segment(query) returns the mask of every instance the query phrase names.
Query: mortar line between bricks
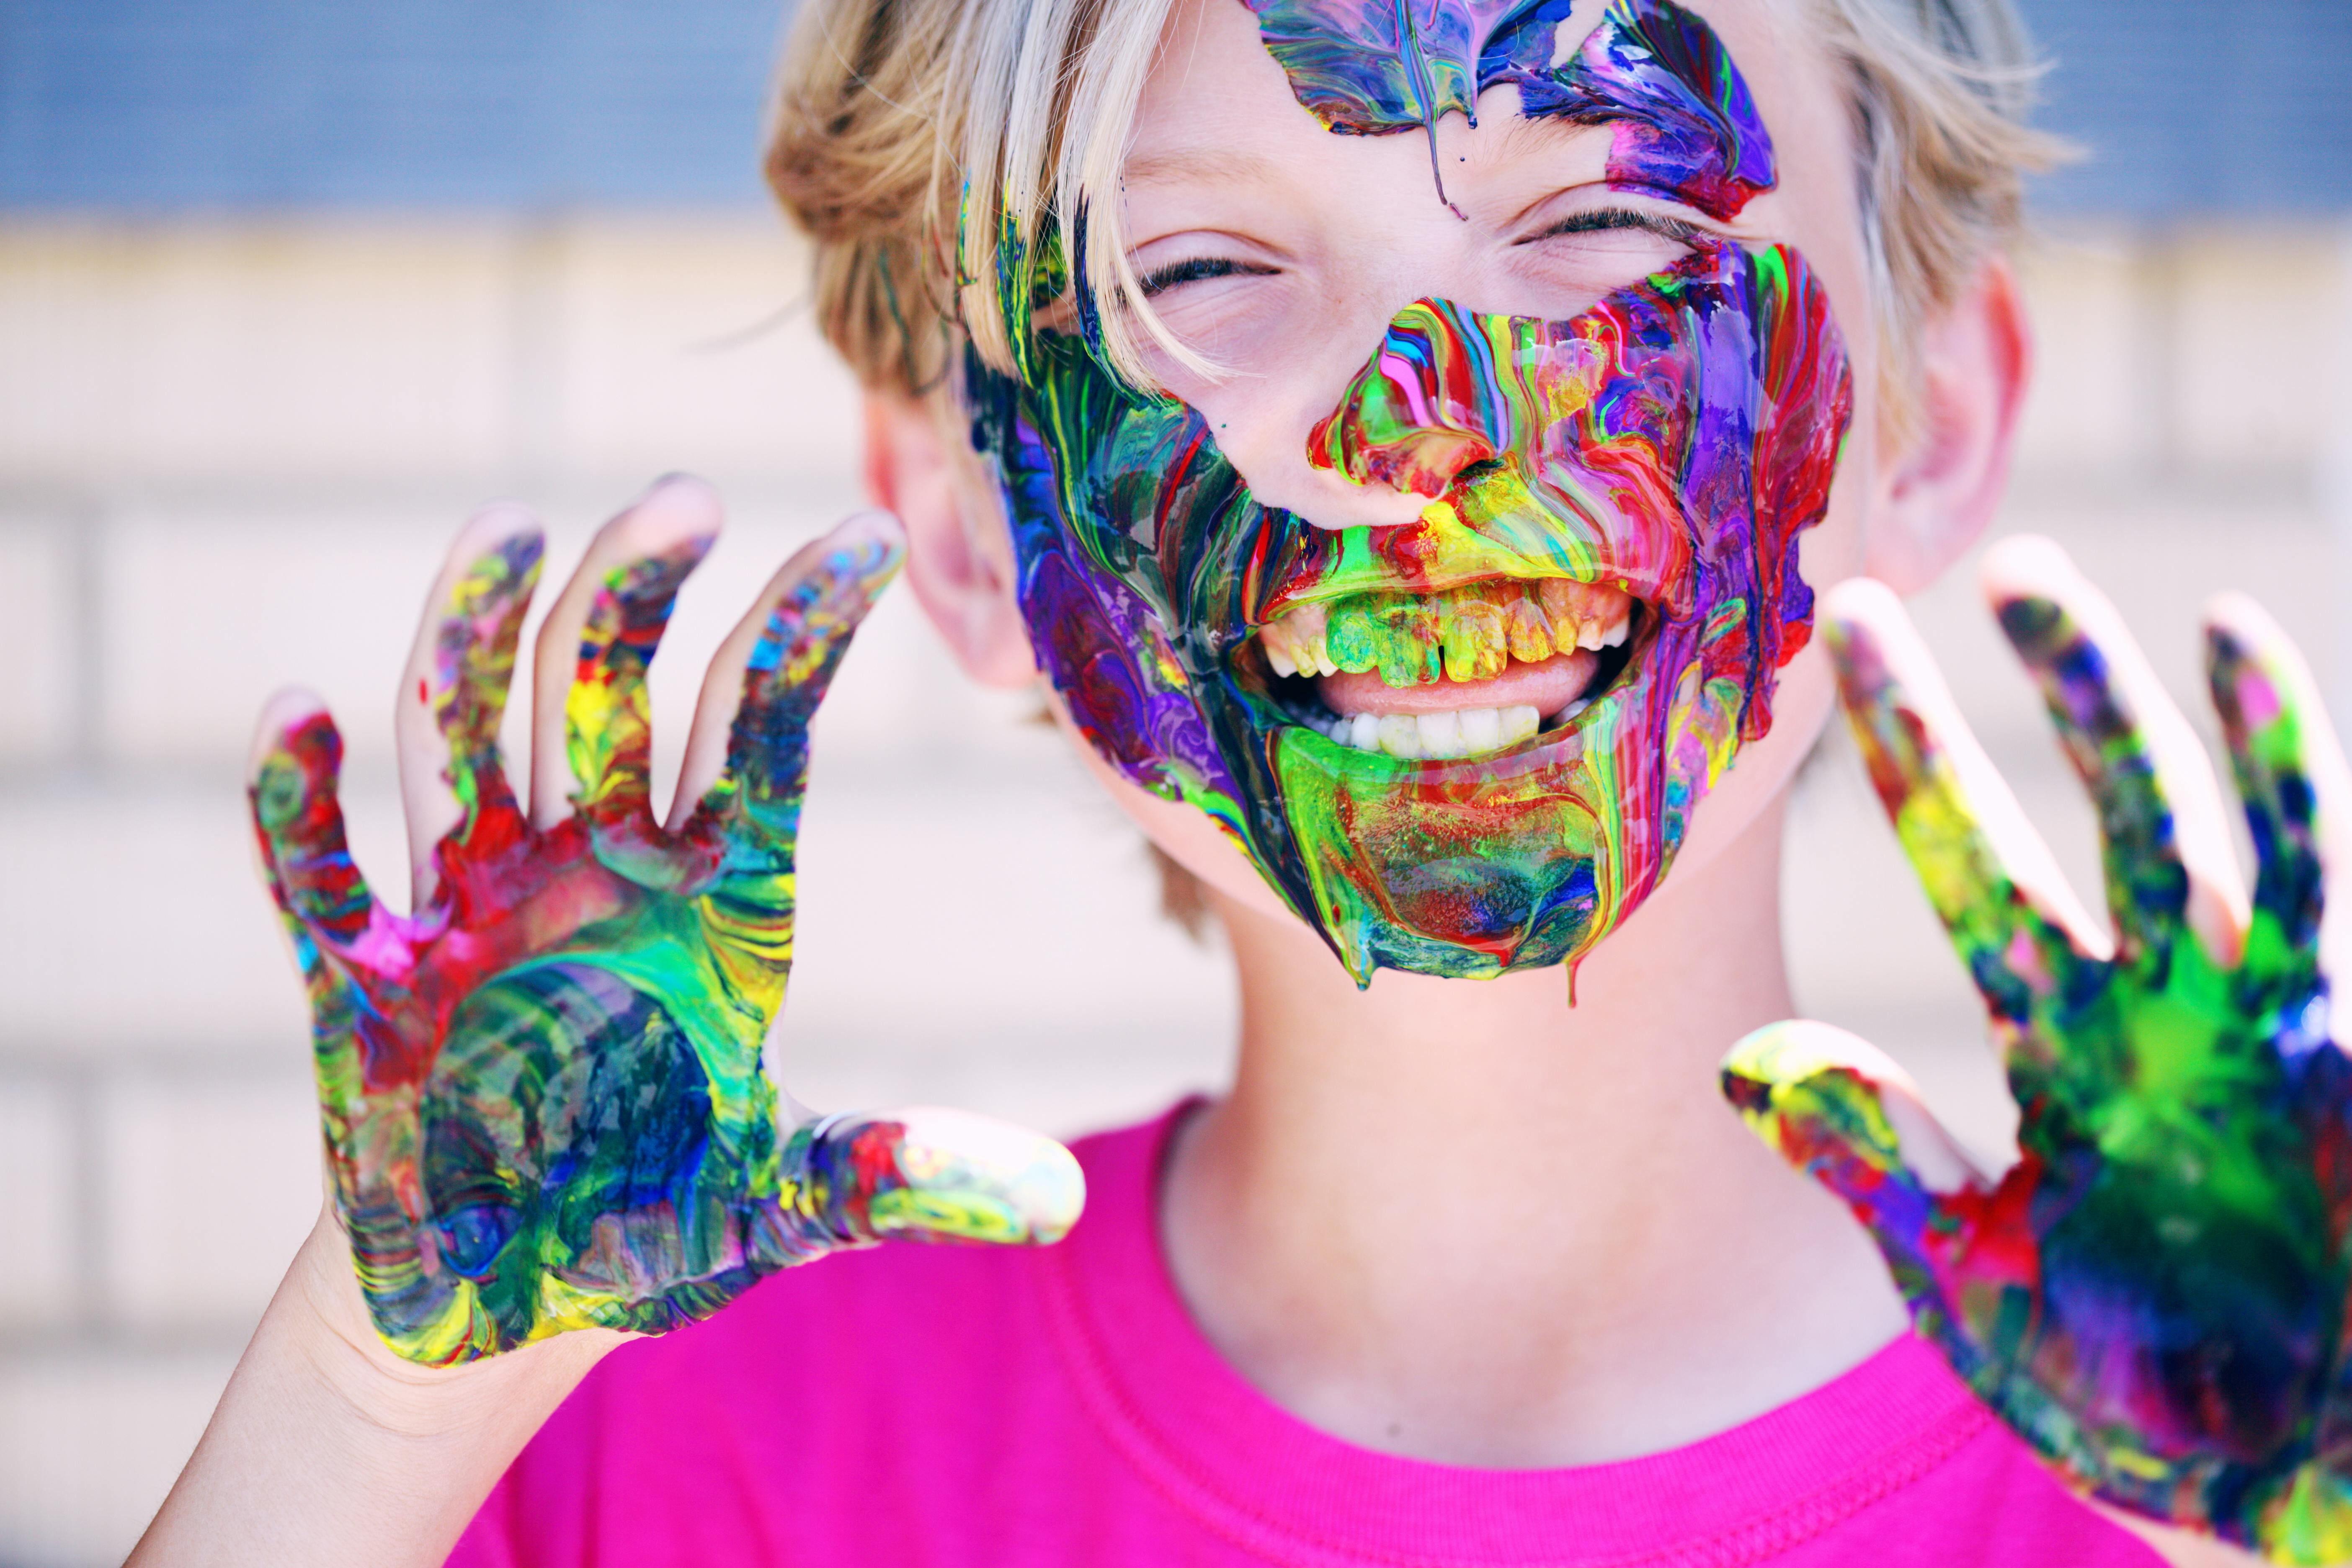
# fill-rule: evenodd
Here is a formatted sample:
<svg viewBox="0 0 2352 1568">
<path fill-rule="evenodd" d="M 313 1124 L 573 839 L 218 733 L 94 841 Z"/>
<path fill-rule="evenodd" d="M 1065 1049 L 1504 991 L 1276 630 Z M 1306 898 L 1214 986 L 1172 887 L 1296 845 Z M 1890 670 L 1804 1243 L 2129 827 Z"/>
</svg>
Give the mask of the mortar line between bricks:
<svg viewBox="0 0 2352 1568">
<path fill-rule="evenodd" d="M 253 1323 L 236 1324 L 222 1321 L 164 1329 L 121 1327 L 108 1329 L 13 1330 L 0 1337 L 0 1376 L 16 1367 L 80 1358 L 100 1359 L 118 1364 L 125 1361 L 166 1360 L 192 1355 L 235 1356 L 248 1343 L 258 1320 Z"/>
<path fill-rule="evenodd" d="M 121 1048 L 27 1048 L 0 1046 L 0 1086 L 26 1084 L 56 1086 L 73 1096 L 79 1079 L 89 1075 L 180 1082 L 194 1080 L 231 1083 L 256 1083 L 307 1074 L 310 1068 L 304 1043 L 295 1043 L 283 1054 L 243 1049 L 218 1055 L 183 1046 Z"/>
</svg>

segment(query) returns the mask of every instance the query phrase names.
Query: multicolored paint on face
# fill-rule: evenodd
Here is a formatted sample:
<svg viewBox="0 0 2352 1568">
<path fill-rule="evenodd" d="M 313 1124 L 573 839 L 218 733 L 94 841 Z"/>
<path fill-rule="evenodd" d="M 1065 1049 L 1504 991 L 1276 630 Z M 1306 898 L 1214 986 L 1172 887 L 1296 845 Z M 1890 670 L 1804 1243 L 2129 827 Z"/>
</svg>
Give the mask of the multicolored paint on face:
<svg viewBox="0 0 2352 1568">
<path fill-rule="evenodd" d="M 1008 498 L 1024 612 L 1043 665 L 1086 737 L 1131 780 L 1209 812 L 1296 909 L 1315 921 L 1360 982 L 1379 966 L 1476 976 L 1576 960 L 1623 920 L 1664 875 L 1695 807 L 1740 746 L 1768 729 L 1775 672 L 1806 641 L 1812 601 L 1795 567 L 1795 536 L 1822 517 L 1852 405 L 1848 363 L 1821 283 L 1794 251 L 1699 237 L 1684 260 L 1562 322 L 1481 314 L 1436 299 L 1407 305 L 1310 441 L 1308 459 L 1360 483 L 1395 486 L 1428 498 L 1418 522 L 1331 531 L 1255 500 L 1195 408 L 1124 386 L 1077 336 L 1028 331 L 1029 290 L 1006 287 L 1020 374 L 966 362 L 976 445 L 992 458 Z M 1618 0 L 1569 59 L 1550 64 L 1564 3 L 1253 3 L 1264 37 L 1304 105 L 1337 132 L 1381 135 L 1473 110 L 1478 90 L 1515 84 L 1526 113 L 1613 126 L 1608 181 L 1727 218 L 1775 180 L 1770 146 L 1744 85 L 1706 24 L 1668 0 Z M 1630 639 L 1606 656 L 1589 707 L 1506 750 L 1450 761 L 1406 761 L 1335 742 L 1311 683 L 1278 675 L 1254 634 L 1302 607 L 1404 637 L 1417 599 L 1451 589 L 1546 581 L 1609 586 L 1640 602 Z M 1410 663 L 1414 650 L 1366 644 L 1361 668 Z M 1424 637 L 1422 664 L 1441 670 L 1444 651 Z"/>
<path fill-rule="evenodd" d="M 751 656 L 724 773 L 674 835 L 651 816 L 646 671 L 680 584 L 709 545 L 700 540 L 613 571 L 588 615 L 566 712 L 577 812 L 547 832 L 532 828 L 504 778 L 495 738 L 541 549 L 530 535 L 487 552 L 457 582 L 439 614 L 437 668 L 416 696 L 432 710 L 449 752 L 445 776 L 463 816 L 434 851 L 436 888 L 413 917 L 376 903 L 349 854 L 335 793 L 341 742 L 323 713 L 290 725 L 259 764 L 250 795 L 265 867 L 307 981 L 332 1193 L 376 1328 L 402 1356 L 443 1365 L 589 1325 L 655 1333 L 708 1315 L 773 1269 L 896 1234 L 1039 1240 L 1032 1215 L 1076 1216 L 1079 1177 L 1066 1152 L 1044 1139 L 997 1141 L 1006 1158 L 974 1163 L 909 1119 L 833 1118 L 785 1131 L 760 1057 L 790 969 L 795 902 L 793 855 L 807 759 L 806 727 L 858 620 L 898 566 L 898 548 L 873 542 L 839 547 L 777 605 Z"/>
<path fill-rule="evenodd" d="M 1478 97 L 1496 87 L 1517 88 L 1522 117 L 1611 126 L 1614 143 L 1606 173 L 1611 185 L 1689 205 L 1718 220 L 1735 217 L 1749 197 L 1776 183 L 1772 150 L 1744 81 L 1711 28 L 1670 0 L 1614 4 L 1570 63 L 1553 65 L 1558 30 L 1571 19 L 1572 0 L 1467 0 L 1419 5 L 1405 0 L 1244 0 L 1256 15 L 1267 49 L 1285 68 L 1298 101 L 1335 133 L 1378 136 L 1418 126 L 1432 132 L 1439 118 L 1456 112 L 1476 124 Z"/>
<path fill-rule="evenodd" d="M 2147 735 L 2111 674 L 2109 656 L 2058 603 L 2028 597 L 2002 606 L 2002 626 L 2039 679 L 2070 756 L 2099 804 L 2116 952 L 2088 956 L 2011 879 L 1929 713 L 1904 687 L 1868 626 L 1832 622 L 1829 634 L 1850 714 L 1876 788 L 1990 1016 L 2020 1110 L 2020 1162 L 2000 1179 L 1931 1188 L 1916 1175 L 1868 1077 L 1806 1047 L 1806 1025 L 1782 1026 L 1744 1043 L 1726 1067 L 1725 1088 L 1766 1140 L 1843 1195 L 1876 1237 L 1920 1330 L 1993 1408 L 2078 1484 L 2126 1507 L 2258 1547 L 2279 1562 L 2340 1563 L 2352 1556 L 2352 1374 L 2344 1342 L 2352 1220 L 2352 1074 L 2334 1033 L 2316 948 L 2323 898 L 2305 684 L 2292 676 L 2293 652 L 2217 627 L 2208 638 L 2210 678 L 2259 868 L 2250 937 L 2237 966 L 2221 967 L 2190 930 L 2187 878 Z"/>
</svg>

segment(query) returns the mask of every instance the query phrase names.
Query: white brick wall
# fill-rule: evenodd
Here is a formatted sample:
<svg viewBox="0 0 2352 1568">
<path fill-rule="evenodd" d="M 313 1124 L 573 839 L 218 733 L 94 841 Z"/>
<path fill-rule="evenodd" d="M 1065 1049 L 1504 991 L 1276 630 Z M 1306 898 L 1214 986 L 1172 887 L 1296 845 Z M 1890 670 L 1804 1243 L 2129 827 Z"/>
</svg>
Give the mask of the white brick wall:
<svg viewBox="0 0 2352 1568">
<path fill-rule="evenodd" d="M 380 224 L 83 227 L 12 224 L 0 249 L 8 287 L 0 296 L 0 332 L 12 346 L 0 374 L 0 462 L 10 471 L 72 484 L 98 476 L 168 475 L 240 479 L 255 474 L 305 476 L 491 470 L 509 443 L 514 240 L 497 227 Z"/>
<path fill-rule="evenodd" d="M 856 449 L 860 409 L 854 378 L 823 349 L 806 307 L 805 268 L 776 222 L 756 214 L 694 224 L 647 218 L 574 229 L 559 238 L 554 325 L 562 339 L 551 376 L 557 446 L 564 459 L 632 485 L 665 468 L 803 474 L 812 469 L 838 469 Z"/>
<path fill-rule="evenodd" d="M 2193 236 L 2179 247 L 2176 269 L 2173 432 L 2189 466 L 2272 467 L 2311 461 L 2327 427 L 2326 360 L 2315 349 L 2338 341 L 2347 303 L 2341 279 L 2345 241 L 2327 234 L 2252 247 L 2235 236 Z"/>
<path fill-rule="evenodd" d="M 172 1335 L 210 1330 L 229 1341 L 251 1329 L 289 1259 L 317 1218 L 323 1192 L 313 1092 L 306 1063 L 298 1057 L 265 1073 L 194 1076 L 175 1072 L 113 1075 L 99 1087 L 96 1146 L 99 1314 L 117 1331 Z"/>
<path fill-rule="evenodd" d="M 67 1568 L 119 1563 L 128 1553 L 201 1434 L 236 1360 L 235 1345 L 205 1348 L 98 1344 L 0 1357 L 0 1553 L 11 1568 Z"/>
<path fill-rule="evenodd" d="M 77 590 L 71 517 L 64 512 L 10 508 L 0 510 L 0 598 L 6 609 L 0 616 L 0 668 L 10 670 L 10 679 L 0 682 L 0 766 L 58 759 L 68 748 L 72 740 Z"/>
<path fill-rule="evenodd" d="M 2342 237 L 2323 227 L 2266 231 L 2241 225 L 2215 232 L 2192 231 L 2161 242 L 2111 229 L 2061 228 L 2037 237 L 2021 262 L 2040 352 L 2020 458 L 2027 476 L 2197 472 L 2307 471 L 2318 461 L 2333 398 L 2326 346 L 2342 331 L 2347 308 Z"/>
<path fill-rule="evenodd" d="M 69 1327 L 81 1305 L 78 1292 L 77 1220 L 71 1181 L 76 1146 L 73 1104 L 65 1085 L 0 1076 L 0 1194 L 9 1194 L 0 1211 L 0 1335 L 54 1331 Z"/>
<path fill-rule="evenodd" d="M 664 468 L 687 468 L 736 479 L 835 468 L 855 444 L 858 404 L 846 371 L 814 351 L 802 253 L 773 221 L 759 216 L 462 221 L 312 220 L 233 226 L 107 226 L 15 222 L 0 241 L 0 337 L 12 350 L 0 369 L 0 472 L 79 487 L 92 480 L 319 481 L 587 473 L 630 486 Z"/>
<path fill-rule="evenodd" d="M 524 223 L 277 222 L 239 227 L 14 225 L 0 239 L 0 1565 L 96 1563 L 119 1558 L 167 1485 L 320 1196 L 301 997 L 251 865 L 239 776 L 254 709 L 271 688 L 299 680 L 330 698 L 352 749 L 346 800 L 356 850 L 390 902 L 405 899 L 387 740 L 392 688 L 441 547 L 472 504 L 501 493 L 533 500 L 551 525 L 551 590 L 593 526 L 659 470 L 688 467 L 719 482 L 737 521 L 682 603 L 654 682 L 661 754 L 674 759 L 705 658 L 785 552 L 856 502 L 855 395 L 796 310 L 803 262 L 763 219 L 691 216 Z M 822 718 L 804 838 L 800 961 L 776 1055 L 782 1076 L 812 1105 L 959 1102 L 1066 1132 L 1138 1115 L 1226 1070 L 1233 997 L 1223 963 L 1160 922 L 1138 841 L 1018 699 L 965 684 L 903 589 L 877 609 Z M 2167 679 L 2201 712 L 2192 616 L 2214 586 L 2255 586 L 2327 669 L 2352 668 L 2336 626 L 2344 579 L 2311 482 L 2329 403 L 2316 358 L 2335 254 L 2314 239 L 2237 235 L 2153 248 L 2124 234 L 2058 235 L 2025 268 L 2043 353 L 2008 527 L 2057 532 L 2125 605 Z M 1820 761 L 1791 823 L 1787 914 L 1803 1004 L 1885 1041 L 1987 1142 L 2001 1136 L 2002 1105 L 1969 996 L 1847 753 Z M 2032 696 L 1961 574 L 1917 606 L 1966 707 L 2085 888 L 2095 862 L 2087 812 L 2049 744 Z"/>
<path fill-rule="evenodd" d="M 2126 234 L 2079 232 L 2040 237 L 2020 259 L 2037 341 L 2038 359 L 2019 457 L 2024 467 L 2058 470 L 2110 468 L 2143 457 L 2148 420 L 2138 390 L 2146 368 L 2139 328 L 2148 312 L 2139 275 L 2141 252 Z"/>
<path fill-rule="evenodd" d="M 45 1060 L 217 1055 L 243 1058 L 299 1035 L 302 1007 L 265 897 L 253 878 L 249 833 L 235 773 L 215 773 L 194 787 L 50 785 L 10 798 L 0 816 L 0 1051 Z"/>
</svg>

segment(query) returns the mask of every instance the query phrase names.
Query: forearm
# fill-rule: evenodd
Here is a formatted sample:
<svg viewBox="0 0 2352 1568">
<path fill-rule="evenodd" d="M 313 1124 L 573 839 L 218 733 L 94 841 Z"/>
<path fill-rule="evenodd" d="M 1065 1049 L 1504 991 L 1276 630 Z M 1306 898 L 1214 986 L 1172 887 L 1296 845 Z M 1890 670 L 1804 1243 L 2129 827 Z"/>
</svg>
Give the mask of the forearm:
<svg viewBox="0 0 2352 1568">
<path fill-rule="evenodd" d="M 339 1229 L 330 1215 L 310 1237 L 276 1294 L 189 1463 L 130 1561 L 130 1568 L 335 1563 L 341 1568 L 422 1568 L 440 1564 L 492 1485 L 535 1430 L 620 1336 L 583 1331 L 456 1370 L 425 1369 L 400 1362 L 373 1336 Z"/>
</svg>

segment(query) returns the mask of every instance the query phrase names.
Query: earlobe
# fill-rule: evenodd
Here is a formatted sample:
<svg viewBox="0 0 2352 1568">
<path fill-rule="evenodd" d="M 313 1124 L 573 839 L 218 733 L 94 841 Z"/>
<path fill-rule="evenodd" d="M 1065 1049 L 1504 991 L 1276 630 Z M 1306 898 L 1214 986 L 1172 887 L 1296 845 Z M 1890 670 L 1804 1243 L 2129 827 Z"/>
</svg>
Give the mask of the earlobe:
<svg viewBox="0 0 2352 1568">
<path fill-rule="evenodd" d="M 1035 665 L 1018 603 L 1011 543 L 997 499 L 976 457 L 950 442 L 940 413 L 924 402 L 872 392 L 866 399 L 865 479 L 872 500 L 899 515 L 909 539 L 906 580 L 967 674 L 983 685 L 1015 689 L 1034 679 Z"/>
<path fill-rule="evenodd" d="M 1997 254 L 1985 258 L 1969 286 L 1920 332 L 1915 395 L 1917 411 L 1906 446 L 1884 468 L 1885 486 L 1868 529 L 1866 571 L 1903 595 L 1916 592 L 1930 584 L 1974 544 L 1998 510 L 2012 453 L 2018 418 L 2031 374 L 2032 338 L 2015 274 L 2007 258 Z"/>
</svg>

